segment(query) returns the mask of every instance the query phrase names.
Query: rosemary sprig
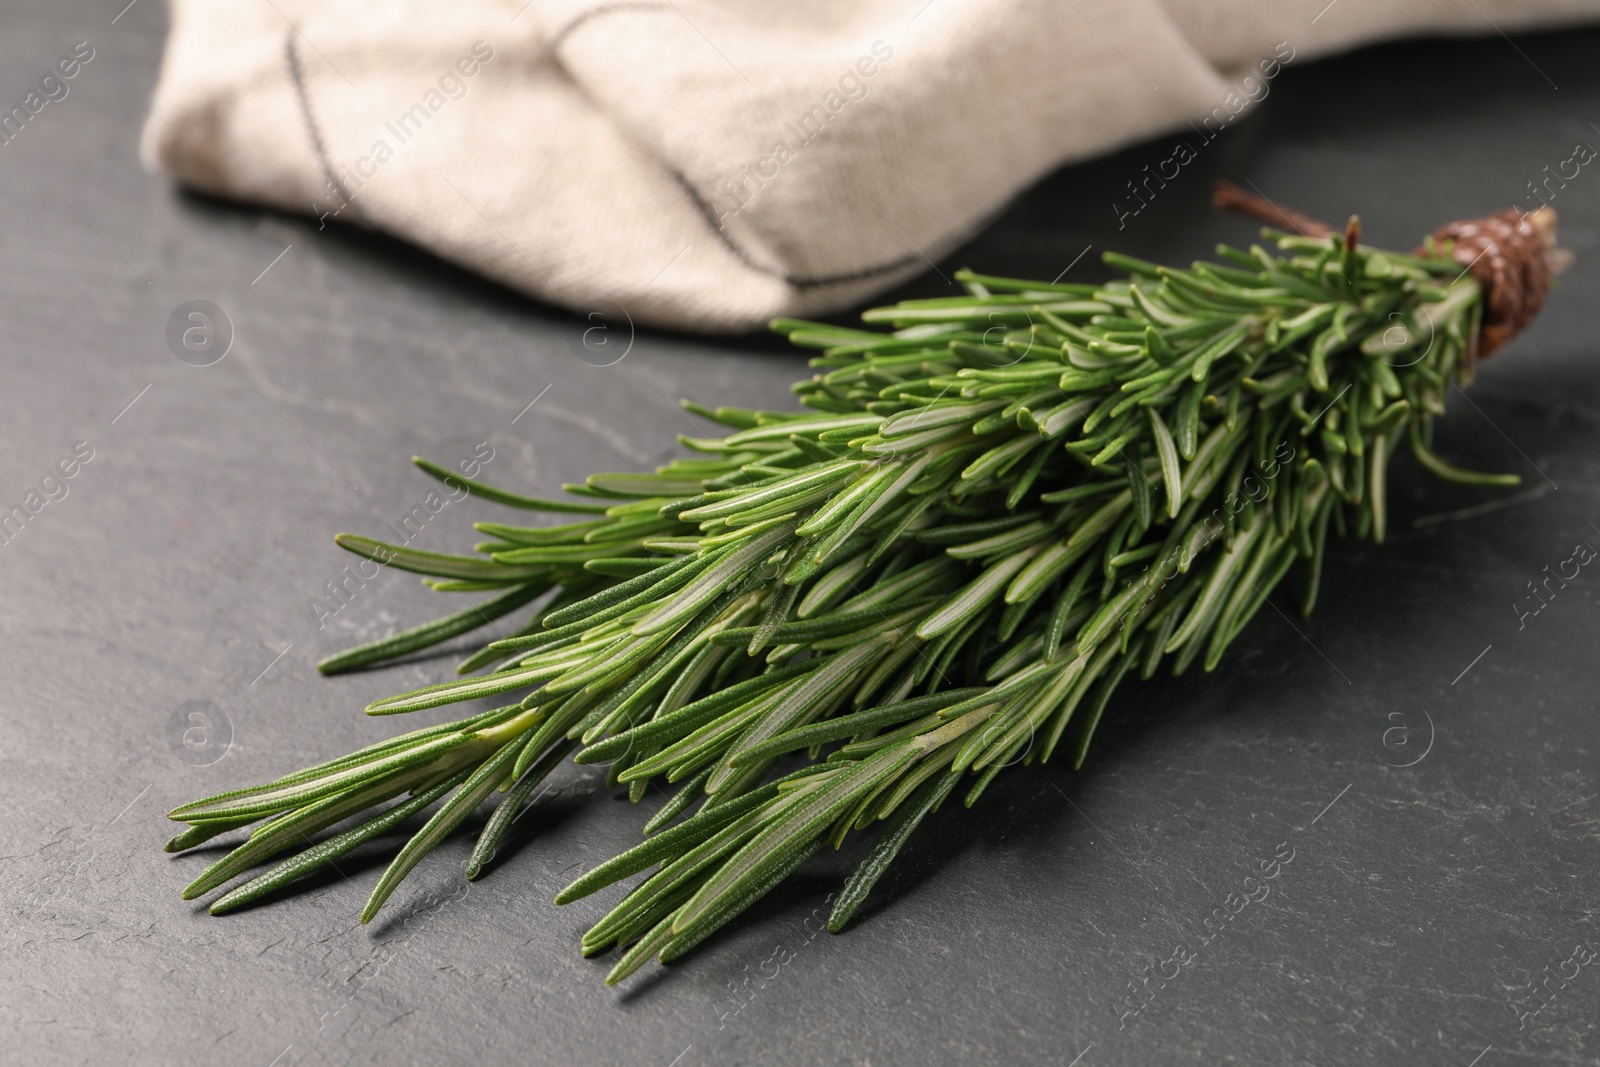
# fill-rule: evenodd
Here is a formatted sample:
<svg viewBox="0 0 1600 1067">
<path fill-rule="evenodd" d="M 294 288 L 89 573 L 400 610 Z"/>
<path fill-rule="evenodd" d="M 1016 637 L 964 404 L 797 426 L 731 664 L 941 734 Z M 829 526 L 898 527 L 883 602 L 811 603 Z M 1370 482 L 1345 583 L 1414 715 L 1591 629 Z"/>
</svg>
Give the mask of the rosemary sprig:
<svg viewBox="0 0 1600 1067">
<path fill-rule="evenodd" d="M 453 680 L 372 703 L 369 714 L 393 714 L 511 693 L 518 703 L 410 734 L 259 787 L 213 796 L 170 813 L 190 827 L 168 846 L 174 851 L 255 822 L 256 830 L 184 891 L 198 897 L 351 816 L 364 820 L 220 897 L 216 914 L 280 888 L 439 801 L 444 803 L 395 858 L 361 913 L 367 922 L 416 863 L 496 789 L 505 796 L 481 832 L 467 871 L 476 878 L 538 783 L 573 749 L 640 800 L 652 782 L 684 783 L 647 827 L 645 842 L 580 877 L 556 899 L 562 904 L 654 868 L 583 937 L 584 953 L 626 948 L 607 982 L 684 953 L 771 888 L 822 845 L 884 820 L 884 830 L 839 898 L 828 926 L 840 930 L 912 833 L 962 783 L 970 806 L 1004 766 L 1048 760 L 1063 743 L 1074 766 L 1082 764 L 1109 698 L 1127 674 L 1213 666 L 1296 562 L 1303 562 L 1302 609 L 1314 605 L 1327 531 L 1384 538 L 1386 465 L 1402 440 L 1434 474 L 1494 486 L 1515 478 L 1464 472 L 1431 453 L 1428 433 L 1451 381 L 1468 381 L 1484 294 L 1453 262 L 1268 231 L 1273 248 L 1218 249 L 1222 261 L 1179 270 L 1108 254 L 1126 278 L 1091 287 L 960 274 L 967 296 L 904 302 L 863 315 L 889 333 L 786 320 L 773 324 L 798 345 L 820 349 L 814 377 L 794 386 L 805 412 L 689 407 L 731 431 L 721 438 L 679 438 L 691 454 L 650 473 L 599 474 L 567 489 L 572 503 L 539 500 L 472 482 L 468 492 L 515 508 L 573 513 L 562 526 L 477 525 L 490 539 L 472 557 L 425 553 L 345 534 L 337 541 L 352 552 L 425 576 L 437 589 L 493 591 L 486 603 L 323 661 L 327 673 L 368 665 L 449 639 L 544 597 L 520 632 L 475 651 Z M 800 768 L 774 780 L 774 768 L 799 756 Z"/>
</svg>

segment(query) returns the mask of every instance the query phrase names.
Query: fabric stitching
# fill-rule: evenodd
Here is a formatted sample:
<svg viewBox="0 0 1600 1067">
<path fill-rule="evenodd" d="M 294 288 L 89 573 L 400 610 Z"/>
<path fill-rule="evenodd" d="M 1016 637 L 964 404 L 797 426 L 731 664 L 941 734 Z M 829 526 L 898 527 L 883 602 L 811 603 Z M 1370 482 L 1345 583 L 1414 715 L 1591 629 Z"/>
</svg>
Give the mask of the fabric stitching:
<svg viewBox="0 0 1600 1067">
<path fill-rule="evenodd" d="M 795 289 L 802 290 L 861 281 L 907 269 L 921 259 L 921 255 L 909 255 L 884 264 L 831 275 L 808 277 L 797 276 L 767 267 L 757 262 L 727 234 L 720 225 L 714 207 L 705 200 L 681 172 L 668 167 L 668 172 L 698 209 L 712 234 L 741 264 L 751 271 L 778 279 Z M 556 33 L 551 42 L 552 51 L 558 49 L 573 31 L 598 17 L 625 10 L 669 10 L 673 5 L 643 0 L 624 0 L 619 2 L 597 6 L 581 14 Z"/>
<path fill-rule="evenodd" d="M 285 61 L 316 160 L 329 187 L 334 190 L 347 207 L 353 207 L 352 198 L 334 173 L 319 126 L 315 118 L 295 41 L 295 32 L 291 26 L 285 33 Z"/>
<path fill-rule="evenodd" d="M 745 266 L 755 272 L 779 279 L 796 289 L 816 288 L 862 280 L 904 269 L 922 257 L 916 255 L 908 256 L 885 264 L 840 274 L 812 277 L 797 277 L 762 265 L 752 260 L 744 250 L 730 238 L 718 222 L 715 210 L 694 188 L 684 175 L 674 170 L 668 171 L 699 210 L 712 234 Z"/>
</svg>

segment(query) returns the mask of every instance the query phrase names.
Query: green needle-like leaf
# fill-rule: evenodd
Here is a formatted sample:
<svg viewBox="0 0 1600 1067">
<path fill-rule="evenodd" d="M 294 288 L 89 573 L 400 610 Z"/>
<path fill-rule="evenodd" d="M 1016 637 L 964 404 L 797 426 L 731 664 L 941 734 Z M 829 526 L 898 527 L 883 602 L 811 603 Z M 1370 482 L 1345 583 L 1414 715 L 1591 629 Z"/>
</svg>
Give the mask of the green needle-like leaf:
<svg viewBox="0 0 1600 1067">
<path fill-rule="evenodd" d="M 429 647 L 476 629 L 525 605 L 549 590 L 554 583 L 550 580 L 525 584 L 489 601 L 472 605 L 446 617 L 326 658 L 317 664 L 317 669 L 324 674 L 342 673 Z"/>
<path fill-rule="evenodd" d="M 313 846 L 289 860 L 229 892 L 212 904 L 208 911 L 213 915 L 221 915 L 237 909 L 330 864 L 360 845 L 400 825 L 408 818 L 429 806 L 465 779 L 468 772 L 461 772 L 445 782 L 389 809 L 359 826 Z"/>
<path fill-rule="evenodd" d="M 911 799 L 902 804 L 880 835 L 869 854 L 860 863 L 837 898 L 827 923 L 830 933 L 838 933 L 846 927 L 856 911 L 888 868 L 927 813 L 942 802 L 960 779 L 960 775 L 946 772 L 926 782 Z"/>
<path fill-rule="evenodd" d="M 500 842 L 522 812 L 534 790 L 578 745 L 574 740 L 552 748 L 522 774 L 497 806 L 482 831 L 467 864 L 466 873 L 467 880 L 475 880 L 485 866 L 493 860 Z"/>
<path fill-rule="evenodd" d="M 483 763 L 396 856 L 372 892 L 361 913 L 361 921 L 364 926 L 373 918 L 394 890 L 414 866 L 478 806 L 509 772 L 522 747 L 516 739 L 502 746 L 495 755 Z"/>
</svg>

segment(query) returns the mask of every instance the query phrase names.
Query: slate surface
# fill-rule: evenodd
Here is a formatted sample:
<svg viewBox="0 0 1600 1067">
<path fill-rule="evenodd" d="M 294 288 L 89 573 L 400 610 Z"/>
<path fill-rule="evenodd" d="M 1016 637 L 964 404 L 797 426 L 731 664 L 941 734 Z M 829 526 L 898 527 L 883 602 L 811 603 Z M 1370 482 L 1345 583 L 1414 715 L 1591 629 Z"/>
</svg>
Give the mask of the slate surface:
<svg viewBox="0 0 1600 1067">
<path fill-rule="evenodd" d="M 1263 611 L 1215 675 L 1127 687 L 1090 766 L 1010 771 L 973 811 L 947 810 L 915 841 L 849 936 L 812 935 L 849 857 L 824 859 L 685 963 L 609 992 L 576 940 L 603 902 L 551 907 L 556 886 L 634 839 L 643 816 L 576 768 L 564 769 L 493 876 L 466 888 L 456 842 L 428 862 L 371 929 L 354 923 L 376 861 L 357 859 L 303 893 L 222 921 L 176 895 L 205 859 L 162 855 L 165 810 L 183 799 L 279 774 L 395 730 L 358 714 L 366 700 L 445 676 L 440 659 L 332 681 L 312 672 L 317 656 L 436 610 L 431 595 L 399 576 L 370 583 L 319 631 L 312 604 L 348 560 L 329 541 L 336 529 L 378 531 L 419 505 L 430 484 L 404 462 L 413 452 L 453 459 L 489 441 L 491 478 L 543 493 L 588 471 L 656 463 L 691 422 L 668 397 L 780 406 L 803 361 L 763 337 L 714 342 L 640 332 L 619 364 L 580 359 L 582 321 L 532 304 L 383 239 L 182 195 L 138 168 L 135 145 L 164 30 L 161 6 L 31 0 L 0 15 L 0 102 L 11 105 L 78 40 L 96 56 L 0 157 L 0 500 L 17 503 L 80 440 L 94 456 L 0 553 L 0 903 L 0 1060 L 35 1063 L 170 1063 L 974 1064 L 1369 1063 L 1445 1064 L 1596 1063 L 1600 973 L 1575 946 L 1600 947 L 1593 895 L 1600 853 L 1595 676 L 1599 576 L 1585 569 L 1521 627 L 1514 604 L 1585 541 L 1600 546 L 1599 173 L 1589 166 L 1555 195 L 1577 261 L 1534 329 L 1492 362 L 1438 430 L 1441 449 L 1461 462 L 1523 474 L 1521 490 L 1484 492 L 1442 486 L 1397 462 L 1390 544 L 1336 546 L 1315 619 Z M 1374 243 L 1405 246 L 1438 222 L 1518 201 L 1581 140 L 1600 143 L 1600 32 L 1396 45 L 1284 72 L 1262 111 L 1211 144 L 1118 233 L 1123 184 L 1172 154 L 1171 138 L 1051 175 L 943 266 L 1091 280 L 1104 247 L 1181 263 L 1249 229 L 1206 210 L 1209 181 L 1227 174 L 1328 219 L 1360 209 Z M 173 309 L 196 298 L 224 307 L 237 333 L 227 357 L 203 369 L 174 359 L 165 334 Z M 435 549 L 469 545 L 479 505 L 449 505 L 417 541 Z M 1204 923 L 1276 855 L 1271 891 L 1210 934 Z M 212 702 L 212 732 L 184 736 L 188 701 Z M 907 290 L 944 292 L 932 273 Z"/>
</svg>

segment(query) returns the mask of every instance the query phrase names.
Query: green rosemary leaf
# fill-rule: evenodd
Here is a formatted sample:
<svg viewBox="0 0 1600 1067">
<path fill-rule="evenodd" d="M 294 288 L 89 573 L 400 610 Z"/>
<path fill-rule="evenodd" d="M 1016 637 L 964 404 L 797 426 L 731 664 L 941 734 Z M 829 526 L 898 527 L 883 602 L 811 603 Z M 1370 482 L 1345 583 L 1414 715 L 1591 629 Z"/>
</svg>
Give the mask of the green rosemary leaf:
<svg viewBox="0 0 1600 1067">
<path fill-rule="evenodd" d="M 774 706 L 796 687 L 797 681 L 753 700 L 719 717 L 672 743 L 650 757 L 640 760 L 619 773 L 619 781 L 630 782 L 647 778 L 665 771 L 668 782 L 675 782 L 694 773 L 704 764 L 721 753 L 750 727 L 768 709 Z"/>
<path fill-rule="evenodd" d="M 702 490 L 701 480 L 661 474 L 607 473 L 588 476 L 585 485 L 590 489 L 607 496 L 616 497 L 669 498 L 694 494 Z"/>
<path fill-rule="evenodd" d="M 680 521 L 700 522 L 754 510 L 777 503 L 786 507 L 799 505 L 831 494 L 836 484 L 848 478 L 863 466 L 865 461 L 857 458 L 845 458 L 825 463 L 771 483 L 756 491 L 732 494 L 722 499 L 677 514 Z"/>
<path fill-rule="evenodd" d="M 1042 548 L 1036 545 L 1032 548 L 1017 552 L 995 563 L 948 601 L 946 605 L 930 615 L 916 630 L 918 638 L 927 639 L 950 630 L 970 619 L 1001 594 L 1011 578 L 1027 564 Z"/>
<path fill-rule="evenodd" d="M 480 532 L 510 543 L 525 545 L 544 545 L 567 544 L 581 541 L 584 535 L 591 532 L 603 532 L 614 528 L 620 524 L 607 518 L 547 527 L 526 527 L 483 521 L 475 522 L 472 527 Z"/>
<path fill-rule="evenodd" d="M 226 894 L 210 905 L 209 914 L 220 915 L 236 910 L 337 860 L 360 845 L 398 826 L 413 815 L 429 806 L 466 779 L 469 772 L 462 771 L 435 787 L 389 809 L 359 826 L 313 846 Z"/>
<path fill-rule="evenodd" d="M 657 720 L 685 706 L 701 691 L 718 688 L 714 680 L 720 673 L 726 663 L 731 662 L 737 666 L 739 661 L 731 656 L 731 651 L 708 642 L 675 677 L 655 708 L 653 718 Z M 712 633 L 712 639 L 719 635 Z"/>
<path fill-rule="evenodd" d="M 1107 251 L 1102 254 L 1102 261 L 1108 266 L 1128 274 L 1156 278 L 1161 276 L 1163 268 L 1155 264 L 1120 253 Z"/>
<path fill-rule="evenodd" d="M 406 845 L 392 862 L 372 892 L 361 913 L 360 920 L 363 925 L 368 924 L 409 871 L 452 830 L 471 813 L 511 770 L 522 746 L 519 738 L 509 741 L 472 773 L 442 807 Z"/>
<path fill-rule="evenodd" d="M 1132 504 L 1132 513 L 1125 521 L 1129 521 L 1141 531 L 1149 527 L 1154 517 L 1154 510 L 1151 493 L 1151 483 L 1143 468 L 1142 456 L 1135 450 L 1134 455 L 1126 459 L 1127 471 L 1126 478 Z"/>
<path fill-rule="evenodd" d="M 675 561 L 659 558 L 622 557 L 624 558 L 591 559 L 584 562 L 584 570 L 608 577 L 629 579 L 643 575 L 659 569 Z"/>
<path fill-rule="evenodd" d="M 497 548 L 490 546 L 477 546 L 477 550 L 488 552 L 492 561 L 509 567 L 540 566 L 555 568 L 570 565 L 582 565 L 590 559 L 648 549 L 653 539 L 639 537 L 606 542 L 602 544 L 583 543 L 561 546 L 515 546 Z"/>
<path fill-rule="evenodd" d="M 1388 445 L 1388 438 L 1381 433 L 1372 439 L 1368 462 L 1369 466 L 1367 501 L 1370 515 L 1373 521 L 1373 539 L 1380 544 L 1384 540 L 1387 526 L 1386 495 L 1386 480 Z"/>
<path fill-rule="evenodd" d="M 633 974 L 674 938 L 672 927 L 674 916 L 669 914 L 653 927 L 651 931 L 630 948 L 607 975 L 604 982 L 608 986 L 615 985 Z"/>
<path fill-rule="evenodd" d="M 531 510 L 562 513 L 600 513 L 605 511 L 605 505 L 587 504 L 574 501 L 555 501 L 525 496 L 496 488 L 457 473 L 421 457 L 413 457 L 412 462 L 422 470 L 448 484 L 461 486 L 472 496 L 513 507 Z"/>
<path fill-rule="evenodd" d="M 632 632 L 639 636 L 655 634 L 682 624 L 697 613 L 747 568 L 763 559 L 795 531 L 791 523 L 770 531 L 747 544 L 728 552 L 702 571 L 668 602 L 634 626 Z"/>
<path fill-rule="evenodd" d="M 831 657 L 825 665 L 799 681 L 745 733 L 729 752 L 724 767 L 713 774 L 707 785 L 707 791 L 715 793 L 736 769 L 743 753 L 773 736 L 805 723 L 830 706 L 850 687 L 853 679 L 869 659 L 879 656 L 890 642 L 879 639 L 859 644 Z"/>
<path fill-rule="evenodd" d="M 736 766 L 746 765 L 784 753 L 827 743 L 922 717 L 965 698 L 988 692 L 982 688 L 964 688 L 944 691 L 877 707 L 783 732 L 731 756 L 729 762 Z"/>
<path fill-rule="evenodd" d="M 1257 519 L 1217 561 L 1207 582 L 1185 621 L 1169 641 L 1165 650 L 1170 653 L 1180 647 L 1211 624 L 1216 614 L 1220 611 L 1225 599 L 1257 538 L 1262 534 L 1265 524 Z"/>
<path fill-rule="evenodd" d="M 1459 484 L 1501 487 L 1512 487 L 1520 484 L 1521 478 L 1514 474 L 1493 474 L 1470 471 L 1452 465 L 1437 456 L 1423 441 L 1420 422 L 1412 422 L 1409 429 L 1410 446 L 1418 461 L 1431 473 L 1443 480 Z"/>
<path fill-rule="evenodd" d="M 308 838 L 313 834 L 349 816 L 404 792 L 424 776 L 414 771 L 410 775 L 396 774 L 373 781 L 361 788 L 321 797 L 292 812 L 263 824 L 242 844 L 207 868 L 183 890 L 183 899 L 194 899 L 223 884 L 250 867 Z"/>
<path fill-rule="evenodd" d="M 1147 411 L 1167 492 L 1167 518 L 1176 518 L 1183 495 L 1177 446 L 1159 413 L 1152 407 Z"/>
<path fill-rule="evenodd" d="M 761 699 L 775 689 L 821 666 L 821 659 L 812 659 L 777 668 L 711 694 L 661 717 L 586 747 L 578 756 L 579 763 L 604 762 L 616 758 L 630 749 L 686 736 L 712 722 L 719 716 L 753 699 Z"/>
<path fill-rule="evenodd" d="M 317 663 L 317 669 L 325 675 L 345 672 L 432 646 L 478 628 L 523 606 L 548 591 L 554 584 L 552 579 L 520 586 L 492 600 L 472 605 L 453 614 L 415 628 L 328 657 Z"/>
<path fill-rule="evenodd" d="M 659 870 L 639 884 L 619 903 L 583 935 L 581 945 L 586 954 L 613 943 L 620 943 L 669 913 L 677 911 L 692 895 L 708 867 L 724 859 L 748 840 L 766 821 L 781 817 L 804 801 L 806 792 L 790 792 L 773 798 L 663 864 Z"/>
<path fill-rule="evenodd" d="M 867 553 L 862 553 L 832 568 L 815 581 L 795 608 L 796 619 L 805 620 L 826 610 L 856 590 L 855 582 L 870 565 Z"/>
<path fill-rule="evenodd" d="M 1076 613 L 1078 602 L 1085 590 L 1089 579 L 1096 568 L 1092 558 L 1082 564 L 1053 606 L 1047 621 L 1041 655 L 1046 662 L 1054 661 L 1061 647 L 1061 642 L 1070 627 L 1081 624 L 1082 620 L 1087 618 L 1087 609 L 1081 613 Z"/>
<path fill-rule="evenodd" d="M 846 489 L 835 496 L 794 531 L 801 536 L 814 536 L 820 534 L 832 534 L 831 541 L 834 545 L 849 535 L 850 527 L 847 521 L 856 512 L 868 506 L 884 491 L 900 472 L 895 466 L 886 465 L 866 470 Z M 820 548 L 812 553 L 814 559 L 823 559 L 827 553 Z"/>
<path fill-rule="evenodd" d="M 1233 351 L 1248 337 L 1256 325 L 1253 320 L 1247 320 L 1226 331 L 1199 351 L 1194 357 L 1190 376 L 1193 381 L 1199 383 L 1205 382 L 1213 364 Z"/>
<path fill-rule="evenodd" d="M 1106 705 L 1124 675 L 1134 665 L 1135 657 L 1121 656 L 1112 674 L 1102 682 L 1094 700 L 1085 716 L 1077 738 L 1074 743 L 1071 757 L 1074 770 L 1081 769 L 1094 733 L 1102 717 Z"/>
<path fill-rule="evenodd" d="M 1052 531 L 1052 525 L 1041 520 L 1036 520 L 1006 531 L 966 543 L 953 545 L 946 550 L 946 554 L 952 558 L 977 560 L 1010 553 L 1030 546 Z"/>
<path fill-rule="evenodd" d="M 1056 293 L 1080 297 L 1092 297 L 1098 286 L 1070 283 L 1052 283 L 979 274 L 963 268 L 954 273 L 955 280 L 963 284 L 975 283 L 992 291 L 1005 292 L 1023 292 L 1029 294 Z"/>
<path fill-rule="evenodd" d="M 469 881 L 478 878 L 484 867 L 493 861 L 500 843 L 515 821 L 522 813 L 533 791 L 579 744 L 575 741 L 566 741 L 553 747 L 535 763 L 524 771 L 498 804 L 480 834 L 466 867 L 466 876 Z"/>
<path fill-rule="evenodd" d="M 457 593 L 466 593 L 500 591 L 525 583 L 515 580 L 458 580 L 423 578 L 422 583 L 436 592 Z"/>
<path fill-rule="evenodd" d="M 655 835 L 642 843 L 585 873 L 557 894 L 555 901 L 558 905 L 572 902 L 651 866 L 665 858 L 687 850 L 779 794 L 778 784 L 774 783 L 719 806 L 699 813 L 678 825 Z"/>
<path fill-rule="evenodd" d="M 1052 456 L 1053 450 L 1047 445 L 1035 445 L 1032 457 L 1007 494 L 1005 505 L 1008 510 L 1014 510 L 1025 499 Z"/>
<path fill-rule="evenodd" d="M 666 963 L 684 955 L 783 881 L 821 848 L 822 840 L 817 840 L 788 854 L 772 865 L 758 880 L 745 884 L 740 892 L 720 901 L 714 910 L 702 915 L 691 928 L 678 933 L 660 949 L 658 956 L 659 962 Z M 685 921 L 680 911 L 672 917 L 672 929 L 676 932 Z"/>
<path fill-rule="evenodd" d="M 674 920 L 673 930 L 680 935 L 717 921 L 723 907 L 766 884 L 769 875 L 808 847 L 810 840 L 864 792 L 914 760 L 922 749 L 915 742 L 888 748 L 843 771 L 786 818 L 778 820 L 757 835 L 700 888 Z"/>
<path fill-rule="evenodd" d="M 1066 698 L 1053 713 L 1039 748 L 1039 762 L 1048 762 L 1081 701 L 1090 687 L 1114 659 L 1130 665 L 1134 660 L 1121 651 L 1117 643 L 1109 642 L 1093 652 L 1084 665 L 1078 668 L 1076 679 Z"/>
<path fill-rule="evenodd" d="M 479 677 L 463 678 L 420 688 L 406 693 L 372 702 L 364 710 L 371 715 L 386 715 L 406 713 L 507 692 L 526 687 L 535 682 L 558 676 L 564 669 L 558 665 L 554 667 L 537 666 Z"/>
<path fill-rule="evenodd" d="M 647 836 L 654 834 L 674 821 L 697 800 L 705 796 L 704 785 L 714 770 L 715 766 L 709 766 L 690 779 L 673 794 L 643 827 L 641 832 Z"/>
<path fill-rule="evenodd" d="M 798 416 L 775 416 L 757 427 L 736 433 L 725 439 L 725 445 L 731 447 L 785 440 L 792 434 L 821 435 L 832 432 L 845 432 L 853 434 L 875 431 L 882 421 L 877 415 L 852 414 L 832 417 Z"/>
<path fill-rule="evenodd" d="M 482 579 L 492 580 L 507 579 L 525 580 L 545 577 L 549 570 L 542 567 L 513 567 L 475 558 L 420 551 L 390 544 L 353 534 L 342 533 L 335 536 L 336 543 L 350 551 L 384 565 L 423 574 L 446 578 L 471 580 Z"/>
<path fill-rule="evenodd" d="M 975 522 L 950 524 L 918 534 L 916 539 L 923 544 L 937 546 L 959 545 L 1009 531 L 1033 521 L 1037 516 L 1027 513 L 1021 513 L 986 519 Z"/>
<path fill-rule="evenodd" d="M 883 334 L 803 320 L 784 318 L 772 319 L 769 325 L 770 330 L 788 335 L 794 343 L 807 347 L 830 347 L 842 344 L 859 343 L 874 343 L 882 340 Z M 806 335 L 822 343 L 812 345 L 804 341 L 795 341 L 796 334 Z"/>
<path fill-rule="evenodd" d="M 472 740 L 469 734 L 453 733 L 445 736 L 431 739 L 403 750 L 309 779 L 242 790 L 180 807 L 169 813 L 170 819 L 192 823 L 230 821 L 249 815 L 259 816 L 321 800 L 330 795 L 346 791 L 352 786 L 396 772 L 409 770 L 445 755 Z"/>
<path fill-rule="evenodd" d="M 162 850 L 168 853 L 179 853 L 195 847 L 215 837 L 250 824 L 259 820 L 259 815 L 251 814 L 232 820 L 224 820 L 193 825 L 171 838 Z"/>
<path fill-rule="evenodd" d="M 604 653 L 591 653 L 575 662 L 567 661 L 557 665 L 563 672 L 544 685 L 538 696 L 542 698 L 585 690 L 592 694 L 600 693 L 629 676 L 653 655 L 671 645 L 677 633 L 674 629 L 665 629 L 646 635 L 626 634 L 603 644 Z M 690 619 L 711 607 L 710 601 L 697 605 Z M 713 591 L 713 597 L 720 595 L 720 591 Z"/>
</svg>

